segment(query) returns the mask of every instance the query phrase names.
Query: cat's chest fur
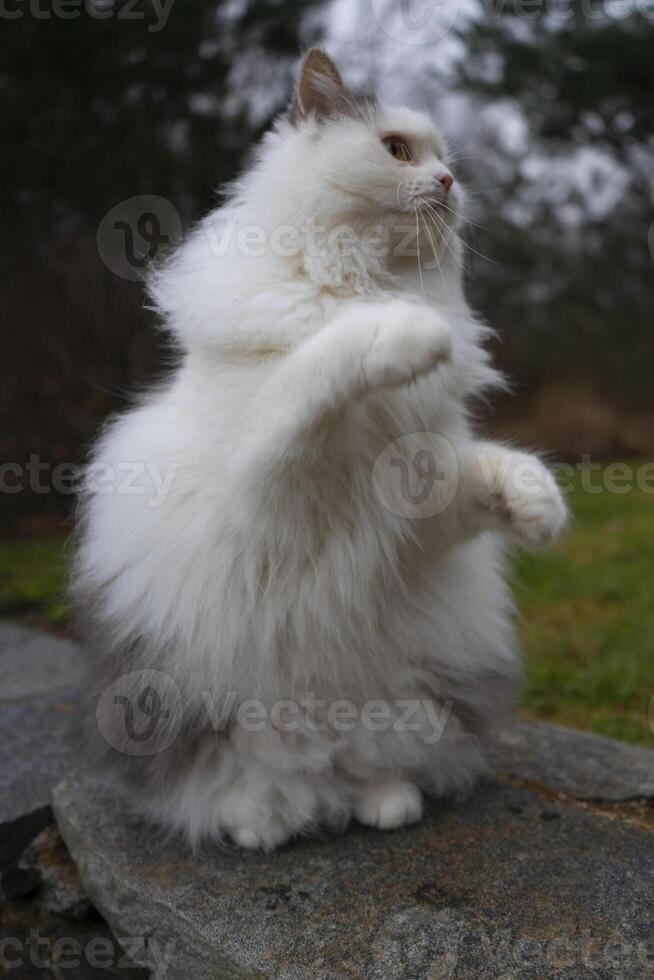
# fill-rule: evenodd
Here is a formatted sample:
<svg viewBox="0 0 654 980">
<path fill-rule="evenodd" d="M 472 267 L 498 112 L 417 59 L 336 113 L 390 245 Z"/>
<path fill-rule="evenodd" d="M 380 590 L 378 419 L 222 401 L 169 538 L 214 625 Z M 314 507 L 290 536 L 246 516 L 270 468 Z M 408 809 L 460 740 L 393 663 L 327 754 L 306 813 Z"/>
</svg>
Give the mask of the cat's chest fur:
<svg viewBox="0 0 654 980">
<path fill-rule="evenodd" d="M 388 589 L 397 597 L 410 583 L 415 590 L 421 575 L 428 579 L 430 565 L 438 558 L 431 549 L 429 562 L 425 562 L 425 542 L 434 535 L 436 516 L 422 513 L 412 502 L 414 490 L 420 495 L 425 488 L 416 469 L 416 455 L 432 453 L 436 440 L 453 445 L 456 429 L 463 424 L 452 405 L 439 414 L 437 381 L 426 379 L 406 390 L 374 395 L 325 420 L 320 432 L 313 432 L 309 466 L 305 456 L 267 486 L 266 511 L 257 519 L 261 594 L 274 610 L 330 609 L 329 618 L 339 609 L 355 606 L 362 613 L 375 611 L 376 618 L 386 602 Z M 252 561 L 253 514 L 244 509 L 239 534 L 249 547 L 237 557 L 237 564 Z"/>
</svg>

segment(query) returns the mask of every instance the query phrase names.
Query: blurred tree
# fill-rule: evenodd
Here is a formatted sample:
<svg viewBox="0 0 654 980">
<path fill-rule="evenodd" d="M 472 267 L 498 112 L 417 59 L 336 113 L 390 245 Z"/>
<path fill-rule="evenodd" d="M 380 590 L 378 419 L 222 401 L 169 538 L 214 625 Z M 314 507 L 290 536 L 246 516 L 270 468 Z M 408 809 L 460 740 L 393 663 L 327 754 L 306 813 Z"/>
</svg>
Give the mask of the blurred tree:
<svg viewBox="0 0 654 980">
<path fill-rule="evenodd" d="M 182 204 L 190 217 L 211 202 L 212 189 L 233 176 L 245 147 L 280 106 L 287 94 L 291 66 L 299 51 L 301 24 L 317 0 L 186 0 L 172 3 L 167 21 L 159 22 L 150 3 L 119 0 L 112 4 L 95 3 L 96 17 L 80 3 L 75 20 L 54 15 L 61 4 L 41 2 L 42 17 L 31 16 L 26 7 L 22 17 L 7 22 L 3 31 L 0 116 L 5 133 L 11 134 L 0 163 L 9 217 L 20 216 L 20 224 L 52 227 L 86 217 L 94 223 L 120 198 L 141 193 L 160 193 Z M 265 80 L 265 92 L 254 106 L 250 81 L 255 73 Z M 96 19 L 102 9 L 111 16 Z"/>
<path fill-rule="evenodd" d="M 488 15 L 465 29 L 466 58 L 461 62 L 458 82 L 472 93 L 479 109 L 498 104 L 526 119 L 528 138 L 512 147 L 500 146 L 491 118 L 482 133 L 481 145 L 475 157 L 502 187 L 485 197 L 494 204 L 489 231 L 479 230 L 475 247 L 498 261 L 497 267 L 477 260 L 472 288 L 478 304 L 490 313 L 505 339 L 504 359 L 523 387 L 536 386 L 553 377 L 594 383 L 604 396 L 651 411 L 652 319 L 654 274 L 651 227 L 654 216 L 654 116 L 651 97 L 654 90 L 653 28 L 652 19 L 636 13 L 616 20 L 617 8 L 574 0 L 536 18 L 527 3 L 502 7 L 489 1 Z"/>
<path fill-rule="evenodd" d="M 34 452 L 49 464 L 78 460 L 101 419 L 124 401 L 124 388 L 150 376 L 162 353 L 143 303 L 142 284 L 117 277 L 98 257 L 95 234 L 103 217 L 119 202 L 146 193 L 169 199 L 187 226 L 213 204 L 217 188 L 236 174 L 244 153 L 286 101 L 298 49 L 327 33 L 332 0 L 78 0 L 5 0 L 1 38 L 0 117 L 6 137 L 0 167 L 3 206 L 2 293 L 5 420 L 0 433 L 2 458 L 22 463 Z M 494 210 L 473 233 L 472 246 L 496 261 L 487 263 L 470 252 L 472 297 L 503 335 L 501 358 L 520 388 L 534 390 L 549 383 L 594 384 L 604 397 L 651 410 L 652 256 L 647 242 L 653 215 L 654 144 L 651 94 L 654 89 L 651 17 L 635 14 L 617 19 L 621 6 L 574 0 L 534 10 L 532 0 L 484 0 L 481 17 L 465 21 L 458 75 L 448 86 L 466 91 L 472 104 L 474 165 L 468 180 Z M 427 79 L 430 97 L 458 59 L 435 58 L 433 46 L 404 45 L 401 66 L 397 44 L 371 18 L 368 0 L 360 0 L 372 29 L 354 31 L 346 44 L 352 76 L 363 84 L 403 72 L 417 95 Z M 0 495 L 0 510 L 18 512 L 58 503 L 52 495 Z M 498 123 L 512 118 L 515 137 L 507 142 Z"/>
<path fill-rule="evenodd" d="M 1 36 L 0 121 L 5 137 L 0 169 L 3 204 L 3 345 L 5 417 L 0 436 L 2 459 L 24 463 L 33 452 L 50 464 L 79 460 L 100 419 L 124 401 L 124 388 L 150 375 L 162 356 L 143 304 L 142 284 L 119 278 L 101 263 L 96 247 L 96 231 L 103 216 L 120 201 L 142 194 L 157 194 L 171 201 L 186 226 L 214 203 L 218 187 L 235 176 L 245 151 L 288 98 L 293 65 L 303 44 L 312 42 L 318 30 L 320 0 L 127 0 L 81 0 L 77 5 L 45 0 L 23 5 L 9 2 Z M 54 494 L 0 495 L 0 508 L 15 514 L 62 503 Z"/>
</svg>

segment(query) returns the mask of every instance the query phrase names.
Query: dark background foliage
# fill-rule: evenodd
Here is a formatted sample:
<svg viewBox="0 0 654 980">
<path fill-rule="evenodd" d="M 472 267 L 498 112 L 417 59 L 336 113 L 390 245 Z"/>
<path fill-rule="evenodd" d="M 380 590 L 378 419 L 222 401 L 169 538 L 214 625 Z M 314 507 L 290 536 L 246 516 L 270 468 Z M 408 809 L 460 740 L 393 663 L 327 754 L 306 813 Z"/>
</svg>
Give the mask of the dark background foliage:
<svg viewBox="0 0 654 980">
<path fill-rule="evenodd" d="M 287 100 L 300 49 L 332 35 L 339 10 L 320 0 L 175 0 L 162 27 L 148 1 L 80 5 L 76 16 L 62 17 L 57 3 L 40 0 L 40 5 L 9 8 L 21 14 L 3 22 L 0 114 L 6 136 L 0 161 L 3 202 L 3 459 L 23 463 L 34 453 L 50 464 L 79 461 L 102 420 L 166 362 L 140 283 L 117 277 L 99 258 L 95 235 L 104 215 L 120 201 L 145 193 L 171 200 L 186 229 L 215 202 L 218 188 L 235 175 L 249 147 Z M 598 6 L 593 17 L 575 0 L 564 17 L 525 17 L 520 5 L 479 9 L 478 16 L 452 29 L 464 52 L 445 72 L 434 69 L 430 45 L 413 49 L 414 88 L 428 105 L 452 92 L 465 93 L 470 125 L 459 170 L 472 188 L 478 227 L 470 227 L 470 291 L 475 303 L 499 330 L 498 358 L 517 384 L 515 397 L 497 405 L 487 424 L 567 456 L 584 450 L 604 455 L 654 451 L 652 391 L 652 257 L 647 239 L 653 216 L 653 21 L 638 13 L 617 19 Z M 363 1 L 359 23 L 368 30 L 330 47 L 367 82 L 394 70 L 388 39 Z M 57 494 L 0 495 L 0 518 L 11 528 L 51 509 L 58 520 L 70 503 Z M 521 117 L 528 135 L 525 145 L 506 147 L 491 108 Z M 609 208 L 592 208 L 593 180 L 600 198 L 617 175 L 625 175 Z M 579 168 L 580 152 L 597 154 L 599 169 Z M 526 164 L 540 159 L 540 177 Z"/>
</svg>

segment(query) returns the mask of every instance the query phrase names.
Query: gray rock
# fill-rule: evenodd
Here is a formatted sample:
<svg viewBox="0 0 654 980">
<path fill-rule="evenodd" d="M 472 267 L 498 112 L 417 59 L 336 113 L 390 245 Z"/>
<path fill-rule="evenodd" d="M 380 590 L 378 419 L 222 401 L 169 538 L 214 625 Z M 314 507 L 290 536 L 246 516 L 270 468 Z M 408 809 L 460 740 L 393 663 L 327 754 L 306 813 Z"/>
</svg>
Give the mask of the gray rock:
<svg viewBox="0 0 654 980">
<path fill-rule="evenodd" d="M 74 919 L 84 918 L 90 914 L 91 906 L 83 886 L 77 869 L 62 839 L 56 826 L 52 824 L 46 828 L 31 841 L 23 853 L 18 863 L 19 868 L 34 875 L 38 883 L 38 904 L 50 913 Z"/>
<path fill-rule="evenodd" d="M 74 644 L 40 632 L 2 623 L 0 627 L 0 823 L 11 821 L 50 802 L 50 789 L 70 767 L 76 765 L 80 756 L 70 733 L 79 710 L 80 690 L 83 678 L 84 664 L 81 649 Z"/>
<path fill-rule="evenodd" d="M 561 791 L 579 799 L 614 801 L 654 797 L 654 753 L 650 750 L 633 746 L 589 732 L 575 731 L 562 726 L 542 722 L 517 720 L 509 730 L 502 732 L 491 757 L 493 767 L 505 774 L 526 781 L 537 782 L 551 789 Z"/>
<path fill-rule="evenodd" d="M 71 775 L 55 790 L 55 810 L 60 830 L 79 871 L 82 886 L 50 831 L 36 841 L 25 857 L 27 869 L 36 869 L 57 910 L 77 914 L 89 894 L 135 961 L 172 980 L 255 978 L 298 980 L 486 978 L 626 978 L 654 975 L 653 839 L 651 814 L 636 821 L 621 800 L 654 798 L 654 754 L 596 736 L 542 723 L 520 722 L 502 736 L 493 754 L 496 770 L 512 778 L 488 783 L 463 805 L 432 804 L 422 824 L 391 835 L 353 827 L 344 835 L 298 841 L 269 856 L 213 847 L 193 857 L 179 841 L 164 841 L 154 829 L 129 816 L 123 803 L 94 778 Z M 84 658 L 76 645 L 17 627 L 0 626 L 0 822 L 10 821 L 47 804 L 51 784 L 77 763 L 78 751 L 69 734 L 78 710 Z M 575 799 L 614 801 L 609 812 Z"/>
<path fill-rule="evenodd" d="M 98 781 L 72 775 L 57 787 L 53 799 L 58 824 L 91 898 L 119 938 L 156 977 L 189 980 L 271 978 L 278 980 L 416 980 L 510 978 L 561 980 L 633 978 L 654 974 L 654 840 L 650 827 L 595 811 L 587 804 L 565 803 L 513 783 L 489 782 L 464 804 L 431 804 L 423 823 L 387 835 L 355 826 L 342 836 L 299 840 L 272 854 L 255 854 L 214 847 L 194 856 L 178 841 L 164 841 L 153 829 L 127 814 L 125 806 Z"/>
<path fill-rule="evenodd" d="M 84 665 L 80 649 L 76 644 L 37 630 L 33 630 L 7 623 L 0 623 L 0 704 L 51 696 L 80 687 L 84 676 Z"/>
</svg>

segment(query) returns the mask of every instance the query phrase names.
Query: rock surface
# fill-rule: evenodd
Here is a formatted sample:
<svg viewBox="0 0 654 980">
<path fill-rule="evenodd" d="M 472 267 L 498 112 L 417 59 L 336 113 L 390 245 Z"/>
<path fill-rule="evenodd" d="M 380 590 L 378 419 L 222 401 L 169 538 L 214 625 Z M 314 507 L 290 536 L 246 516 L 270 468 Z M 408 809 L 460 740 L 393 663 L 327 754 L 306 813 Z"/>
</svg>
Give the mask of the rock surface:
<svg viewBox="0 0 654 980">
<path fill-rule="evenodd" d="M 50 803 L 51 788 L 80 757 L 70 733 L 77 714 L 84 669 L 83 654 L 77 645 L 41 632 L 3 623 L 0 627 L 0 824 L 15 820 Z"/>
<path fill-rule="evenodd" d="M 84 672 L 84 658 L 79 646 L 32 629 L 0 623 L 0 975 L 30 980 L 56 976 L 68 980 L 145 980 L 147 972 L 130 966 L 124 952 L 98 914 L 90 906 L 77 871 L 52 821 L 51 787 L 69 769 L 78 763 L 80 753 L 75 727 Z"/>
<path fill-rule="evenodd" d="M 284 980 L 420 980 L 548 977 L 557 980 L 654 977 L 654 806 L 654 753 L 590 734 L 523 720 L 501 735 L 493 755 L 498 774 L 463 805 L 432 803 L 422 824 L 392 835 L 352 827 L 345 835 L 298 841 L 269 856 L 215 848 L 192 857 L 179 842 L 163 842 L 152 829 L 133 819 L 100 782 L 78 774 L 67 777 L 54 792 L 58 825 L 80 872 L 83 889 L 51 829 L 45 831 L 19 861 L 24 845 L 49 822 L 47 807 L 52 783 L 79 763 L 71 731 L 79 706 L 84 658 L 76 645 L 30 630 L 0 624 L 0 823 L 13 830 L 16 847 L 5 833 L 6 858 L 23 890 L 39 883 L 40 897 L 68 915 L 86 907 L 85 889 L 135 962 L 148 966 L 156 977 L 206 980 L 257 977 Z M 88 957 L 71 977 L 97 975 Z M 105 927 L 89 925 L 91 940 Z"/>
<path fill-rule="evenodd" d="M 463 805 L 432 803 L 422 824 L 387 835 L 355 826 L 342 836 L 297 841 L 270 856 L 216 848 L 192 857 L 180 843 L 160 841 L 150 828 L 127 815 L 123 806 L 98 781 L 72 775 L 55 789 L 54 806 L 59 826 L 91 897 L 117 935 L 141 950 L 140 960 L 157 977 L 193 979 L 268 978 L 279 980 L 412 980 L 522 978 L 569 980 L 654 976 L 654 824 L 649 800 L 633 811 L 628 805 L 597 806 L 575 800 L 574 774 L 588 748 L 586 736 L 565 729 L 536 725 L 532 751 L 529 724 L 519 724 L 508 761 L 513 776 L 493 778 Z M 641 764 L 654 765 L 654 754 L 608 743 L 608 759 L 621 757 L 626 768 L 619 792 L 636 797 L 643 786 Z M 548 760 L 555 784 L 547 790 L 550 769 L 539 770 L 536 759 L 548 741 L 559 760 Z M 517 781 L 520 770 L 544 787 L 540 790 Z M 637 777 L 631 793 L 627 785 L 631 752 Z M 593 781 L 582 781 L 578 794 L 596 795 Z"/>
<path fill-rule="evenodd" d="M 620 741 L 589 732 L 573 731 L 563 726 L 533 721 L 517 721 L 509 730 L 502 733 L 492 757 L 496 767 L 506 774 L 527 781 L 537 782 L 580 799 L 617 801 L 654 797 L 654 754 L 650 750 L 632 746 Z"/>
<path fill-rule="evenodd" d="M 55 915 L 76 919 L 83 919 L 91 913 L 91 906 L 76 867 L 55 825 L 50 824 L 30 842 L 21 855 L 18 864 L 19 869 L 33 876 L 38 884 L 39 893 L 38 897 L 39 905 Z"/>
</svg>

